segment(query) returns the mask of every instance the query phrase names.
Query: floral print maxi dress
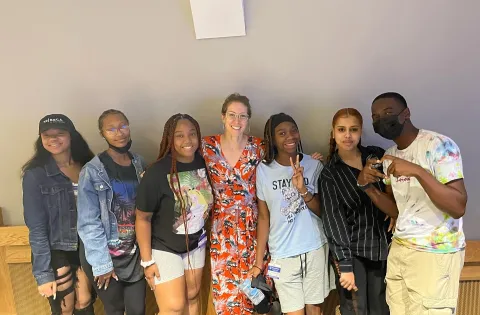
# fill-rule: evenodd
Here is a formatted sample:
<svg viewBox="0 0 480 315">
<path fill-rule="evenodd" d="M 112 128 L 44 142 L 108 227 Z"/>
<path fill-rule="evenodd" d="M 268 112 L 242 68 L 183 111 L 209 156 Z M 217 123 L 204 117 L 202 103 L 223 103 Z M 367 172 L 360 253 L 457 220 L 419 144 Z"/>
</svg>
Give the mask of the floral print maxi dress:
<svg viewBox="0 0 480 315">
<path fill-rule="evenodd" d="M 256 179 L 256 167 L 262 161 L 264 154 L 264 147 L 261 139 L 250 136 L 244 149 L 237 163 L 233 168 L 223 156 L 220 145 L 220 135 L 202 138 L 202 151 L 212 183 L 215 197 L 215 204 L 213 209 L 211 237 L 211 258 L 212 288 L 215 310 L 218 315 L 243 315 L 253 313 L 253 306 L 246 296 L 238 289 L 237 285 L 244 280 L 249 269 L 255 261 L 256 229 L 258 214 L 255 185 Z"/>
</svg>

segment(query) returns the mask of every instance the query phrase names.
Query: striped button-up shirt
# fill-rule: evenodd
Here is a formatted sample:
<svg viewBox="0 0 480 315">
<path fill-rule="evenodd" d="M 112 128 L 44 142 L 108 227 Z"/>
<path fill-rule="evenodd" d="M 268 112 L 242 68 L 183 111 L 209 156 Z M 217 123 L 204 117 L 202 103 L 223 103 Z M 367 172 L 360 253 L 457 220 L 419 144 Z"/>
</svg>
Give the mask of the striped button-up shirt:
<svg viewBox="0 0 480 315">
<path fill-rule="evenodd" d="M 373 261 L 386 260 L 388 252 L 387 229 L 388 224 L 385 220 L 386 215 L 376 207 L 367 194 L 356 185 L 360 170 L 345 164 L 336 152 L 325 166 L 320 177 L 320 194 L 322 202 L 322 217 L 325 228 L 325 232 L 329 241 L 330 248 L 339 264 L 341 272 L 353 272 L 352 258 L 356 256 L 362 257 Z M 385 151 L 378 147 L 371 146 L 369 147 L 360 147 L 363 165 L 365 165 L 367 157 L 372 154 L 381 159 Z M 379 189 L 385 192 L 385 187 L 382 181 L 373 184 Z"/>
</svg>

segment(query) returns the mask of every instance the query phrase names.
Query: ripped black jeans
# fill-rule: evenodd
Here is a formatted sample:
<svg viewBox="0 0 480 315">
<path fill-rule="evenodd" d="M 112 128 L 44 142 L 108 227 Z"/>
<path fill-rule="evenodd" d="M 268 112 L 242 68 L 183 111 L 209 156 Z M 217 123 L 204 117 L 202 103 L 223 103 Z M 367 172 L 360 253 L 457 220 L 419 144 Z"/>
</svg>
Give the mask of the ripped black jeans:
<svg viewBox="0 0 480 315">
<path fill-rule="evenodd" d="M 77 270 L 80 268 L 79 251 L 71 251 L 51 250 L 51 266 L 55 273 L 55 279 L 58 287 L 72 280 L 70 286 L 66 289 L 61 291 L 57 289 L 56 298 L 50 297 L 48 299 L 51 309 L 52 315 L 62 315 L 62 304 L 65 305 L 65 297 L 75 291 L 75 287 L 77 282 Z M 74 309 L 73 314 L 76 315 L 94 315 L 94 310 L 93 306 L 96 296 L 92 286 L 92 294 L 90 302 L 88 306 L 82 309 Z M 69 267 L 69 271 L 62 275 L 58 275 L 58 269 L 63 267 Z M 77 298 L 75 294 L 74 305 Z"/>
</svg>

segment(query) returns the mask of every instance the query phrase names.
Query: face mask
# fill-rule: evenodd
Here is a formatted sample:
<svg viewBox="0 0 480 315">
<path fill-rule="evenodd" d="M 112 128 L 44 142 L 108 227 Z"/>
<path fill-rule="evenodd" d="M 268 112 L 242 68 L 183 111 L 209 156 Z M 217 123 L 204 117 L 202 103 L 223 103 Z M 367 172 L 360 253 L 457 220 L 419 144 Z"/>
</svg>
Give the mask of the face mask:
<svg viewBox="0 0 480 315">
<path fill-rule="evenodd" d="M 131 138 L 128 143 L 123 147 L 118 147 L 114 146 L 107 142 L 110 148 L 117 152 L 118 153 L 123 154 L 128 152 L 131 146 L 132 142 Z"/>
<path fill-rule="evenodd" d="M 398 119 L 399 115 L 394 116 L 390 116 L 384 117 L 373 122 L 374 132 L 387 139 L 392 140 L 396 139 L 400 136 L 402 132 L 405 124 L 401 124 Z"/>
</svg>

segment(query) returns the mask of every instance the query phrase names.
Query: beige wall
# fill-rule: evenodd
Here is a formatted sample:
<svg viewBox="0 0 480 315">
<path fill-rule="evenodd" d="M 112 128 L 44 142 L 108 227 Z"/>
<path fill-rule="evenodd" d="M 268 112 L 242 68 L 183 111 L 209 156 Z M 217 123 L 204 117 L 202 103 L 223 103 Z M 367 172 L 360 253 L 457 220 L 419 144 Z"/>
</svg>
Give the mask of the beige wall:
<svg viewBox="0 0 480 315">
<path fill-rule="evenodd" d="M 370 103 L 374 96 L 389 89 L 404 93 L 410 104 L 414 122 L 417 126 L 436 130 L 452 137 L 462 149 L 467 185 L 470 196 L 466 225 L 468 239 L 480 239 L 480 231 L 476 226 L 480 219 L 480 173 L 474 163 L 477 156 L 480 112 L 478 97 L 480 78 L 479 2 L 475 0 L 455 1 L 434 0 L 414 1 L 351 1 L 347 2 L 308 0 L 246 0 L 247 37 L 195 41 L 188 0 L 112 1 L 64 1 L 2 0 L 0 4 L 0 91 L 1 121 L 0 206 L 4 208 L 6 224 L 23 224 L 19 168 L 31 154 L 39 119 L 47 113 L 61 112 L 70 116 L 96 153 L 106 147 L 96 131 L 96 119 L 103 110 L 111 107 L 124 110 L 131 120 L 134 143 L 133 148 L 151 160 L 155 156 L 165 120 L 172 114 L 180 111 L 190 113 L 198 119 L 205 134 L 220 131 L 219 109 L 222 98 L 235 90 L 251 97 L 254 109 L 251 132 L 260 135 L 268 115 L 283 110 L 289 112 L 299 121 L 306 151 L 319 150 L 326 153 L 330 119 L 337 108 L 347 106 L 357 107 L 364 114 L 366 122 L 364 142 L 389 146 L 372 132 L 369 115 Z"/>
</svg>

